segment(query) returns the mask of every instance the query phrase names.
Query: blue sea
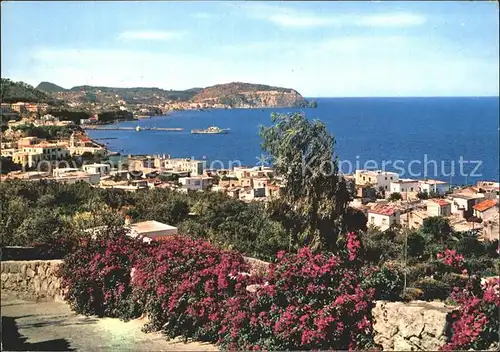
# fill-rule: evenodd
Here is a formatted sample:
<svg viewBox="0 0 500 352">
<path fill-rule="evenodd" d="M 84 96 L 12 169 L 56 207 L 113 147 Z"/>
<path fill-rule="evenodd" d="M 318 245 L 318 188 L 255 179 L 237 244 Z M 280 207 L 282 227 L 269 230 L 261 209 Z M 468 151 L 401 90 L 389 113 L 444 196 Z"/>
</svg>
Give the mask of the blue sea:
<svg viewBox="0 0 500 352">
<path fill-rule="evenodd" d="M 168 154 L 174 157 L 188 157 L 207 160 L 207 165 L 219 168 L 240 164 L 250 166 L 257 165 L 261 154 L 259 128 L 271 124 L 270 116 L 272 112 L 287 113 L 301 111 L 309 118 L 322 120 L 336 140 L 335 151 L 339 158 L 341 171 L 348 174 L 357 168 L 380 169 L 399 172 L 403 178 L 428 178 L 444 180 L 456 184 L 471 184 L 479 180 L 499 180 L 499 97 L 441 98 L 317 98 L 318 107 L 303 109 L 282 108 L 276 109 L 240 109 L 193 111 L 176 111 L 166 116 L 156 116 L 148 119 L 118 123 L 112 126 L 171 127 L 185 128 L 183 132 L 141 131 L 89 131 L 90 138 L 113 138 L 105 141 L 111 150 L 119 152 L 123 155 L 134 154 Z M 190 129 L 205 128 L 215 126 L 231 129 L 228 135 L 190 135 Z"/>
</svg>

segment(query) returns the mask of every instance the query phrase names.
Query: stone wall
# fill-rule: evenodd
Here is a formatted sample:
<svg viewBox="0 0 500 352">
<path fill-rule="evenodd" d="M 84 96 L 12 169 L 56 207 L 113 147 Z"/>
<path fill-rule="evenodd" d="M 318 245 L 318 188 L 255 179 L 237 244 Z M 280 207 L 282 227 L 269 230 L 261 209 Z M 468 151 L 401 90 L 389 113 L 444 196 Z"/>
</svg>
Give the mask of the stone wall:
<svg viewBox="0 0 500 352">
<path fill-rule="evenodd" d="M 454 309 L 441 302 L 436 302 L 414 301 L 406 303 L 402 302 L 395 302 L 377 301 L 373 310 L 374 326 L 374 341 L 382 346 L 384 350 L 408 351 L 427 350 L 436 351 L 447 342 L 446 336 L 448 316 Z"/>
<path fill-rule="evenodd" d="M 56 276 L 56 272 L 62 261 L 60 260 L 31 260 L 27 261 L 1 261 L 1 285 L 2 291 L 13 293 L 22 298 L 26 299 L 49 300 L 62 300 L 60 284 L 60 279 Z"/>
</svg>

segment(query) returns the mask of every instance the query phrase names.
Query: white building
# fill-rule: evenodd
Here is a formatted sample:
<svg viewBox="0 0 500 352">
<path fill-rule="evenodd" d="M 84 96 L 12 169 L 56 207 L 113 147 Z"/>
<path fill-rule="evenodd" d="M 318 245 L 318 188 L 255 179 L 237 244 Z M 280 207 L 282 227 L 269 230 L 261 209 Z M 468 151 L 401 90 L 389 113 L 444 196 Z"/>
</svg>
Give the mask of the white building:
<svg viewBox="0 0 500 352">
<path fill-rule="evenodd" d="M 393 192 L 403 193 L 410 192 L 418 192 L 419 190 L 419 182 L 418 180 L 408 179 L 399 179 L 401 180 L 391 182 L 390 185 L 390 191 Z"/>
<path fill-rule="evenodd" d="M 451 215 L 452 211 L 451 201 L 450 203 L 449 201 L 442 199 L 432 199 L 427 202 L 427 215 L 430 216 L 442 216 L 446 217 Z"/>
<path fill-rule="evenodd" d="M 54 175 L 50 180 L 62 183 L 68 184 L 72 184 L 78 182 L 86 182 L 92 185 L 97 185 L 100 181 L 100 174 L 92 174 L 76 169 L 67 168 L 67 169 L 54 169 Z M 57 170 L 68 170 L 65 172 L 55 172 Z"/>
<path fill-rule="evenodd" d="M 205 190 L 209 188 L 209 187 L 212 183 L 212 179 L 211 177 L 203 176 L 195 176 L 193 177 L 183 177 L 179 178 L 179 182 L 181 185 L 183 190 Z"/>
<path fill-rule="evenodd" d="M 189 158 L 181 158 L 159 157 L 154 158 L 154 167 L 167 171 L 182 172 L 189 172 L 191 176 L 202 176 L 205 168 L 205 161 L 193 160 Z"/>
<path fill-rule="evenodd" d="M 419 183 L 420 192 L 428 193 L 435 192 L 440 194 L 444 194 L 448 192 L 450 188 L 448 183 L 443 181 L 437 180 L 420 180 Z"/>
<path fill-rule="evenodd" d="M 109 174 L 111 169 L 110 165 L 108 164 L 101 164 L 95 163 L 97 164 L 93 164 L 83 165 L 83 169 L 85 172 L 92 173 L 98 173 L 102 177 Z"/>
<path fill-rule="evenodd" d="M 368 210 L 368 224 L 375 226 L 379 228 L 383 231 L 388 229 L 394 225 L 400 224 L 400 211 L 393 207 L 385 205 L 380 205 Z"/>
<path fill-rule="evenodd" d="M 399 176 L 397 173 L 384 171 L 380 170 L 356 170 L 356 185 L 365 186 L 363 185 L 369 184 L 373 187 L 377 189 L 381 189 L 389 191 L 391 182 L 395 182 L 399 181 Z"/>
<path fill-rule="evenodd" d="M 47 161 L 56 160 L 60 160 L 69 156 L 69 151 L 66 144 L 60 143 L 41 143 L 22 147 L 22 152 L 26 153 L 37 154 L 42 155 L 42 160 L 49 160 Z"/>
<path fill-rule="evenodd" d="M 473 207 L 485 197 L 481 194 L 474 195 L 458 194 L 453 194 L 448 197 L 452 203 L 451 210 L 452 214 L 458 214 L 465 218 L 467 218 L 473 215 Z"/>
</svg>

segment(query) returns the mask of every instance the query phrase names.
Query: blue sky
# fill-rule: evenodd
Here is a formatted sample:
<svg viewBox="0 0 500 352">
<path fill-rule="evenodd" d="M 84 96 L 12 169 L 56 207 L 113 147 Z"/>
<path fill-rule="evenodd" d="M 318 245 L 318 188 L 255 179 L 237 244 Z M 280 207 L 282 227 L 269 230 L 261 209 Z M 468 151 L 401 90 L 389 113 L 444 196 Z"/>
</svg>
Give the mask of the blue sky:
<svg viewBox="0 0 500 352">
<path fill-rule="evenodd" d="M 123 87 L 138 86 L 155 86 L 168 89 L 185 89 L 235 81 L 267 84 L 294 88 L 307 97 L 333 96 L 499 96 L 499 35 L 498 4 L 492 1 L 434 2 L 220 2 L 49 2 L 45 1 L 21 2 L 1 2 L 1 76 L 35 85 L 44 80 L 68 87 L 86 84 Z"/>
</svg>

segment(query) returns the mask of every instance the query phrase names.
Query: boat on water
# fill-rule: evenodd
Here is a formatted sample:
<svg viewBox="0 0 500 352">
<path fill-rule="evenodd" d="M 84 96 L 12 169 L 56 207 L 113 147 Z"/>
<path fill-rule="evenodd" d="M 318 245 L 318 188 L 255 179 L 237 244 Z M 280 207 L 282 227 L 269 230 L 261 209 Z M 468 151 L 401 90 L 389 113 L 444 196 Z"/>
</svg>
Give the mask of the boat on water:
<svg viewBox="0 0 500 352">
<path fill-rule="evenodd" d="M 141 131 L 141 127 L 140 126 L 136 126 L 135 130 L 137 131 Z"/>
<path fill-rule="evenodd" d="M 227 134 L 229 130 L 230 129 L 222 129 L 218 127 L 214 126 L 212 126 L 205 129 L 195 129 L 191 130 L 191 133 L 194 134 Z"/>
</svg>

